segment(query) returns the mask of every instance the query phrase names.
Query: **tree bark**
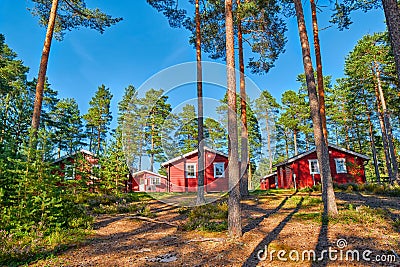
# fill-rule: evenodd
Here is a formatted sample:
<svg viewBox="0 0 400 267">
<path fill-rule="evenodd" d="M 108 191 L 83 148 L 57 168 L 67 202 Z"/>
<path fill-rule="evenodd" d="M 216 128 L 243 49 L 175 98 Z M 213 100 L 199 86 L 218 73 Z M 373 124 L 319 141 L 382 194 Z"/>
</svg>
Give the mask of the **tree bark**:
<svg viewBox="0 0 400 267">
<path fill-rule="evenodd" d="M 235 65 L 234 42 L 234 32 L 232 8 L 232 0 L 225 0 L 225 16 L 226 38 L 226 53 L 227 75 L 227 87 L 228 109 L 228 141 L 229 139 L 228 147 L 229 161 L 228 165 L 229 179 L 229 187 L 230 189 L 228 201 L 228 233 L 231 238 L 239 238 L 242 234 L 241 216 L 240 195 L 240 170 L 238 152 L 238 136 L 236 106 L 236 88 Z"/>
<path fill-rule="evenodd" d="M 386 102 L 381 83 L 379 65 L 378 67 L 376 61 L 375 64 L 375 70 L 378 87 L 377 85 L 379 96 L 383 111 L 383 119 L 385 127 L 386 134 L 388 142 L 389 153 L 391 160 L 392 167 L 393 177 L 391 177 L 391 182 L 392 182 L 399 179 L 398 174 L 398 165 L 395 150 L 394 151 L 393 137 L 390 120 L 390 116 L 387 110 L 387 107 Z"/>
<path fill-rule="evenodd" d="M 269 173 L 272 173 L 273 162 L 271 146 L 271 135 L 269 127 L 269 117 L 268 110 L 266 110 L 266 125 L 267 141 L 267 145 L 269 160 Z"/>
<path fill-rule="evenodd" d="M 303 62 L 307 85 L 311 115 L 313 123 L 314 135 L 315 142 L 318 161 L 321 168 L 322 193 L 322 197 L 324 205 L 324 215 L 332 215 L 334 216 L 338 214 L 337 205 L 336 207 L 335 197 L 329 161 L 329 155 L 328 150 L 323 133 L 321 118 L 318 99 L 310 53 L 310 48 L 304 19 L 304 15 L 301 0 L 294 0 L 295 7 L 298 25 L 299 35 L 302 48 Z"/>
<path fill-rule="evenodd" d="M 382 3 L 384 11 L 390 39 L 392 49 L 395 60 L 398 81 L 400 81 L 400 10 L 398 4 L 396 0 L 382 0 Z"/>
<path fill-rule="evenodd" d="M 248 186 L 249 180 L 248 182 L 249 177 L 248 173 L 249 165 L 248 135 L 246 103 L 247 99 L 245 83 L 244 64 L 243 40 L 242 31 L 241 18 L 238 14 L 238 45 L 240 77 L 240 87 L 241 109 L 241 122 L 242 126 L 241 137 L 241 155 L 240 182 L 240 186 L 241 196 L 249 196 Z M 240 0 L 237 0 L 237 5 L 239 9 L 240 4 Z"/>
<path fill-rule="evenodd" d="M 150 164 L 150 171 L 153 172 L 154 172 L 154 145 L 155 147 L 154 140 L 154 122 L 152 123 L 151 138 L 151 147 Z"/>
<path fill-rule="evenodd" d="M 199 0 L 196 0 L 195 5 L 196 34 L 196 50 L 197 72 L 197 90 L 198 112 L 198 184 L 197 197 L 196 204 L 200 205 L 205 203 L 204 190 L 204 173 L 205 169 L 204 146 L 204 136 L 203 129 L 204 131 L 203 120 L 203 102 L 202 79 L 202 68 L 201 45 L 201 28 Z"/>
<path fill-rule="evenodd" d="M 57 14 L 58 0 L 53 0 L 48 23 L 45 39 L 44 45 L 41 58 L 39 70 L 35 96 L 34 107 L 32 118 L 32 127 L 34 136 L 36 137 L 38 129 L 39 129 L 43 98 L 44 88 L 48 63 L 49 56 L 54 30 Z"/>
<path fill-rule="evenodd" d="M 96 130 L 98 131 L 97 136 L 97 153 L 95 154 L 99 155 L 100 154 L 101 138 L 101 127 L 100 127 Z"/>
<path fill-rule="evenodd" d="M 386 132 L 384 120 L 383 115 L 383 113 L 381 109 L 381 106 L 379 94 L 378 85 L 375 85 L 376 107 L 377 106 L 378 117 L 381 129 L 382 138 L 384 151 L 386 165 L 388 173 L 390 179 L 392 179 L 393 175 L 391 160 L 389 151 L 388 146 L 388 140 Z"/>
<path fill-rule="evenodd" d="M 316 5 L 314 0 L 310 0 L 310 3 L 312 14 L 313 33 L 314 39 L 314 48 L 316 61 L 317 71 L 317 80 L 318 94 L 319 106 L 321 117 L 322 127 L 325 140 L 326 144 L 328 144 L 328 133 L 326 121 L 325 100 L 325 95 L 323 77 L 322 67 L 322 63 L 320 47 L 319 34 L 318 23 L 317 18 Z"/>
<path fill-rule="evenodd" d="M 371 148 L 372 150 L 374 166 L 374 169 L 376 177 L 378 183 L 381 183 L 379 169 L 378 165 L 377 154 L 376 149 L 375 142 L 373 134 L 373 125 L 371 121 L 371 112 L 368 110 L 367 109 L 369 127 L 370 141 Z"/>
<path fill-rule="evenodd" d="M 298 155 L 298 151 L 297 138 L 297 130 L 294 130 L 293 133 L 294 149 L 294 154 L 295 156 Z"/>
</svg>

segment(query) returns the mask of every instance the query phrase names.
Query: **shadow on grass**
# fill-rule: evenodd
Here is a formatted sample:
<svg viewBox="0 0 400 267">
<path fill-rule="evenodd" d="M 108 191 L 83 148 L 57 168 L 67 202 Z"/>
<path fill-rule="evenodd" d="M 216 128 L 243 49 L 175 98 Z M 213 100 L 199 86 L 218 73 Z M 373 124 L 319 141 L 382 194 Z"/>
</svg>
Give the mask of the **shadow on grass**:
<svg viewBox="0 0 400 267">
<path fill-rule="evenodd" d="M 304 200 L 303 196 L 301 199 L 294 210 L 280 222 L 278 226 L 276 227 L 256 246 L 251 254 L 243 264 L 242 267 L 248 267 L 257 266 L 257 264 L 262 260 L 259 258 L 260 250 L 264 253 L 268 253 L 268 251 L 265 251 L 265 248 L 268 248 L 269 244 L 274 240 L 275 240 L 286 225 L 292 218 L 300 209 Z M 267 254 L 267 258 L 268 260 L 268 256 Z"/>
<path fill-rule="evenodd" d="M 265 213 L 264 215 L 257 218 L 248 223 L 247 225 L 243 227 L 243 233 L 249 232 L 250 231 L 256 228 L 263 220 L 271 215 L 276 213 L 282 208 L 289 198 L 290 198 L 297 194 L 297 191 L 295 192 L 289 196 L 286 196 L 283 200 L 275 209 L 268 211 L 265 210 L 257 207 L 245 204 L 241 204 L 244 206 L 246 206 L 246 208 L 250 210 L 254 210 L 260 212 Z"/>
<path fill-rule="evenodd" d="M 311 262 L 311 266 L 314 267 L 323 267 L 327 266 L 328 262 L 328 258 L 326 256 L 322 259 L 318 260 L 318 259 L 325 249 L 327 251 L 329 247 L 328 232 L 328 228 L 329 218 L 325 215 L 323 215 L 321 221 L 321 228 L 318 237 L 318 242 L 314 250 L 316 255 L 316 260 Z"/>
</svg>

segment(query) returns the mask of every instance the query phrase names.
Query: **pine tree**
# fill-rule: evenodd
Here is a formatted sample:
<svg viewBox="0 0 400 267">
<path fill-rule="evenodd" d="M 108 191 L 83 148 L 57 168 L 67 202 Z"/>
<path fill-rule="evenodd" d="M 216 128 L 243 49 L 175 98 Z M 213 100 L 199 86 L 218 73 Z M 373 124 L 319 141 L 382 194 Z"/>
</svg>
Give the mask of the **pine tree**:
<svg viewBox="0 0 400 267">
<path fill-rule="evenodd" d="M 59 2 L 59 0 L 32 0 L 35 4 L 34 8 L 31 10 L 33 15 L 38 16 L 40 24 L 47 27 L 46 35 L 44 43 L 37 81 L 33 115 L 32 116 L 32 123 L 33 133 L 35 134 L 39 128 L 43 97 L 44 88 L 48 62 L 53 35 L 55 32 L 57 38 L 61 41 L 65 31 L 83 27 L 91 28 L 103 33 L 106 28 L 119 22 L 122 18 L 117 18 L 115 19 L 97 9 L 89 9 L 87 8 L 84 0 L 67 0 Z"/>
<path fill-rule="evenodd" d="M 52 142 L 55 143 L 56 148 L 57 152 L 57 158 L 60 158 L 62 152 L 70 154 L 78 150 L 84 144 L 83 141 L 84 136 L 83 133 L 83 124 L 79 109 L 75 99 L 68 98 L 66 99 L 62 99 L 56 104 L 54 108 L 50 113 L 50 118 L 53 122 L 50 128 Z"/>
<path fill-rule="evenodd" d="M 175 134 L 175 138 L 178 142 L 180 153 L 181 155 L 194 150 L 198 148 L 198 128 L 197 130 L 198 120 L 194 105 L 186 104 L 188 105 L 183 106 L 182 111 L 178 114 L 179 122 L 179 127 Z"/>
<path fill-rule="evenodd" d="M 294 3 L 298 25 L 299 36 L 302 49 L 303 61 L 304 69 L 307 83 L 311 116 L 313 122 L 314 136 L 319 166 L 321 166 L 322 193 L 322 197 L 324 205 L 324 215 L 335 215 L 338 213 L 333 189 L 333 185 L 330 168 L 328 148 L 325 142 L 322 127 L 318 99 L 314 77 L 314 74 L 310 54 L 310 48 L 305 24 L 302 4 L 300 0 L 294 0 Z"/>
<path fill-rule="evenodd" d="M 141 101 L 138 96 L 138 92 L 134 86 L 130 85 L 126 89 L 122 100 L 118 104 L 118 117 L 117 119 L 118 123 L 117 132 L 121 132 L 122 143 L 125 150 L 125 156 L 129 167 L 132 172 L 136 172 L 141 170 L 141 161 L 144 151 L 145 131 L 144 133 L 145 120 L 144 116 L 141 112 Z"/>
<path fill-rule="evenodd" d="M 113 97 L 109 88 L 106 88 L 105 85 L 101 85 L 96 92 L 89 103 L 91 107 L 88 109 L 88 113 L 83 116 L 87 123 L 86 127 L 88 131 L 89 145 L 89 150 L 94 152 L 95 154 L 99 154 L 103 151 L 104 147 L 104 143 L 109 129 L 109 125 L 112 119 L 110 108 L 111 99 Z"/>
<path fill-rule="evenodd" d="M 229 187 L 230 189 L 228 201 L 228 231 L 230 236 L 234 238 L 242 236 L 241 213 L 240 198 L 241 200 L 240 187 L 240 171 L 238 149 L 238 133 L 237 129 L 236 96 L 235 58 L 234 45 L 234 32 L 232 0 L 225 0 L 225 17 L 226 39 L 227 83 L 228 116 L 228 133 L 229 143 L 228 148 L 229 162 L 228 166 L 229 174 Z"/>
<path fill-rule="evenodd" d="M 170 115 L 171 110 L 171 105 L 167 103 L 168 96 L 163 95 L 164 91 L 161 89 L 159 90 L 151 89 L 146 92 L 145 97 L 141 99 L 141 104 L 142 108 L 140 111 L 145 121 L 145 125 L 144 129 L 145 133 L 146 146 L 145 147 L 146 153 L 150 158 L 150 171 L 154 171 L 154 161 L 162 162 L 166 159 L 164 150 L 162 137 L 164 132 L 170 132 L 169 126 L 171 126 L 167 123 L 167 119 Z"/>
<path fill-rule="evenodd" d="M 266 140 L 265 139 L 268 156 L 267 160 L 268 160 L 268 170 L 266 174 L 272 173 L 272 168 L 274 159 L 273 152 L 276 148 L 276 140 L 277 136 L 276 129 L 277 119 L 280 107 L 275 98 L 271 95 L 269 91 L 263 90 L 260 96 L 255 101 L 255 111 L 259 122 L 263 122 L 265 124 L 265 128 Z"/>
</svg>

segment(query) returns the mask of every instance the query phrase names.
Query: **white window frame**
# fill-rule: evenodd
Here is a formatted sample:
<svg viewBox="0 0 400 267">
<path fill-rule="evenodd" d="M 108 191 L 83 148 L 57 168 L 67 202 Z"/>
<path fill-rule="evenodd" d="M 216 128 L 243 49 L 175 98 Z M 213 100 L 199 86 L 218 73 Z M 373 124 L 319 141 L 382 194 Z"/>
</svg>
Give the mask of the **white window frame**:
<svg viewBox="0 0 400 267">
<path fill-rule="evenodd" d="M 149 177 L 150 179 L 150 185 L 161 185 L 161 181 L 160 177 L 153 176 Z"/>
<path fill-rule="evenodd" d="M 320 170 L 318 160 L 316 159 L 310 159 L 309 162 L 309 166 L 310 174 L 320 174 Z M 316 163 L 317 169 L 317 171 L 312 171 L 312 164 L 315 163 Z"/>
<path fill-rule="evenodd" d="M 196 178 L 196 163 L 186 163 L 185 166 L 185 177 L 188 178 Z M 188 170 L 189 166 L 192 167 L 193 167 L 193 175 L 188 175 Z"/>
<path fill-rule="evenodd" d="M 341 173 L 347 173 L 346 159 L 344 158 L 337 158 L 333 159 L 335 160 L 336 173 L 340 174 Z M 338 166 L 342 165 L 341 166 L 341 167 Z M 341 168 L 342 167 L 344 168 Z"/>
<path fill-rule="evenodd" d="M 214 178 L 225 178 L 225 162 L 217 162 L 213 163 L 214 174 Z M 216 171 L 219 165 L 220 167 L 222 164 L 222 168 L 223 170 L 221 175 L 217 175 L 216 172 Z"/>
</svg>

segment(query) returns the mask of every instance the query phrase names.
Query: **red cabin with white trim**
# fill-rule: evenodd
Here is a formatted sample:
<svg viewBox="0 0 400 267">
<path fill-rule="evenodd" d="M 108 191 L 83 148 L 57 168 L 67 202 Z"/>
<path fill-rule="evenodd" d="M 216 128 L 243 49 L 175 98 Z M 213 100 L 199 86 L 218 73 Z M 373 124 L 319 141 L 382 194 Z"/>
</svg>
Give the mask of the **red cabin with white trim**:
<svg viewBox="0 0 400 267">
<path fill-rule="evenodd" d="M 321 183 L 321 179 L 319 171 L 319 166 L 315 149 L 298 155 L 276 165 L 277 171 L 276 175 L 278 188 L 299 188 L 310 187 L 316 184 Z M 329 152 L 330 166 L 333 182 L 340 184 L 347 183 L 366 183 L 365 170 L 365 165 L 370 158 L 368 156 L 352 151 L 333 145 L 329 144 Z M 264 179 L 261 179 L 262 189 L 270 189 Z"/>
<path fill-rule="evenodd" d="M 172 159 L 161 164 L 167 170 L 168 188 L 168 192 L 196 192 L 198 183 L 198 151 L 197 149 L 193 151 Z M 228 191 L 228 156 L 223 153 L 207 147 L 205 147 L 203 155 L 204 155 L 205 168 L 204 175 L 204 192 L 219 192 Z"/>
<path fill-rule="evenodd" d="M 143 170 L 132 174 L 129 174 L 129 178 L 126 185 L 128 192 L 134 191 L 141 192 L 167 192 L 167 177 L 163 175 L 146 170 Z"/>
</svg>

